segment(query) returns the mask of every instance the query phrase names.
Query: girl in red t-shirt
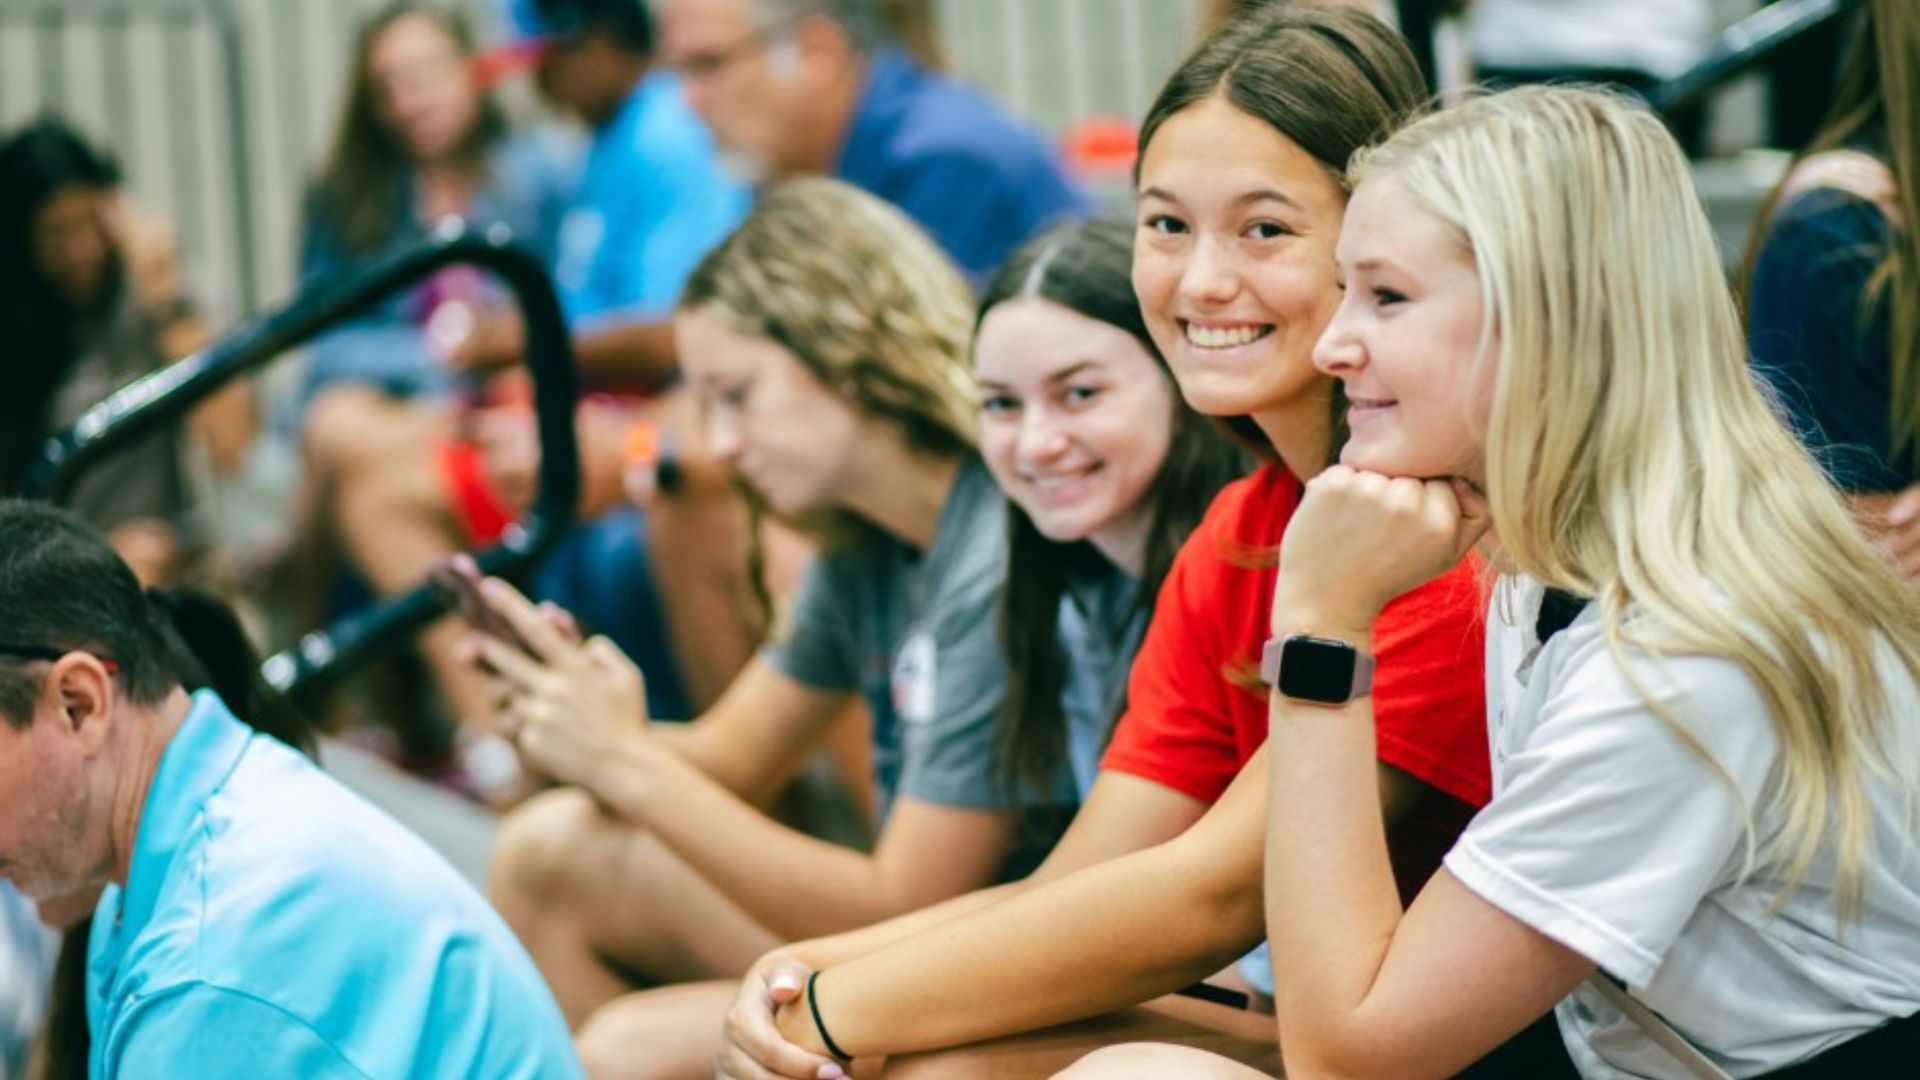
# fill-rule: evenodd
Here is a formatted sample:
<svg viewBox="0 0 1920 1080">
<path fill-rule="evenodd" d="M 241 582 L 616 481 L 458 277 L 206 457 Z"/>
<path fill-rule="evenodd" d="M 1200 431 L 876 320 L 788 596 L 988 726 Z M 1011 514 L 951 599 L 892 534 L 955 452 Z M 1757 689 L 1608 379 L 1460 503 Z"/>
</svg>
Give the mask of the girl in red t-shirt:
<svg viewBox="0 0 1920 1080">
<path fill-rule="evenodd" d="M 1199 1043 L 1255 1063 L 1277 1059 L 1269 1019 L 1188 998 L 1169 998 L 1082 1026 L 1025 1034 L 1148 1002 L 1212 975 L 1261 940 L 1261 839 L 1265 825 L 1265 692 L 1258 675 L 1279 541 L 1306 479 L 1328 464 L 1340 433 L 1332 380 L 1313 369 L 1310 349 L 1341 297 L 1332 256 L 1347 197 L 1338 175 L 1359 142 L 1417 110 L 1426 93 L 1404 42 L 1370 16 L 1354 10 L 1287 7 L 1234 23 L 1201 47 L 1168 82 L 1142 128 L 1134 281 L 1146 323 L 1195 409 L 1224 418 L 1277 460 L 1222 492 L 1167 577 L 1129 684 L 1130 704 L 1084 807 L 1052 856 L 1032 878 L 849 934 L 798 944 L 764 958 L 749 975 L 729 1018 L 721 1076 L 835 1077 L 845 1059 L 952 1048 L 939 1067 L 1044 1076 L 1095 1045 L 1146 1037 Z M 1488 789 L 1478 587 L 1466 567 L 1395 602 L 1378 624 L 1379 784 L 1409 892 L 1423 880 Z"/>
</svg>

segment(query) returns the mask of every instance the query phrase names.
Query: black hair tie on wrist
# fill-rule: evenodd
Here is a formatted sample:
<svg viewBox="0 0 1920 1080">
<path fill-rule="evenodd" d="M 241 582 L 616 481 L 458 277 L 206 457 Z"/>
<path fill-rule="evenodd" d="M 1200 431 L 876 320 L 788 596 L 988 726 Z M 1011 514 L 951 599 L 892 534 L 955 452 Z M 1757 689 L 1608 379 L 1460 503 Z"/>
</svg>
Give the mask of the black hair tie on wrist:
<svg viewBox="0 0 1920 1080">
<path fill-rule="evenodd" d="M 806 988 L 807 995 L 812 1018 L 819 1036 L 830 1054 L 842 1063 L 851 1063 L 853 1057 L 842 1050 L 829 1033 L 821 1015 L 816 992 L 816 985 L 820 972 L 816 970 L 810 974 Z"/>
</svg>

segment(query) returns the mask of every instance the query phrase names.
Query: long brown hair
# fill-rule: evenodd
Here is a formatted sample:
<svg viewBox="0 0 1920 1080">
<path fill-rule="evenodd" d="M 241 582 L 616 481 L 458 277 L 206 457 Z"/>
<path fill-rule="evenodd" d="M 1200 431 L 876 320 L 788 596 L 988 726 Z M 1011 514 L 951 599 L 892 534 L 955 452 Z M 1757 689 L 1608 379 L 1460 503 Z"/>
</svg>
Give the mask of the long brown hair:
<svg viewBox="0 0 1920 1080">
<path fill-rule="evenodd" d="M 1388 135 L 1424 110 L 1429 92 L 1406 40 L 1370 14 L 1354 8 L 1276 4 L 1236 16 L 1194 50 L 1164 85 L 1142 123 L 1139 140 L 1141 159 L 1157 131 L 1175 114 L 1216 96 L 1264 123 L 1314 157 L 1343 192 L 1349 190 L 1345 169 L 1354 152 Z M 1274 456 L 1270 443 L 1250 417 L 1227 417 L 1216 421 L 1238 442 L 1266 458 Z M 1278 549 L 1236 545 L 1219 553 L 1231 564 L 1253 569 L 1276 565 Z M 1330 395 L 1329 464 L 1346 438 L 1346 402 L 1336 381 Z M 1225 666 L 1222 676 L 1239 688 L 1264 695 L 1255 660 L 1243 656 Z"/>
<path fill-rule="evenodd" d="M 1062 701 L 1068 663 L 1057 634 L 1058 614 L 1071 583 L 1102 573 L 1110 564 L 1086 539 L 1064 543 L 1044 538 L 1025 511 L 1008 503 L 1008 570 L 1000 610 L 1000 635 L 1008 667 L 1007 691 L 997 743 L 1001 779 L 1010 789 L 1024 785 L 1044 794 L 1066 755 L 1067 733 Z M 1146 326 L 1131 284 L 1133 226 L 1122 221 L 1087 221 L 1061 225 L 1028 242 L 996 273 L 983 294 L 975 329 L 998 304 L 1036 297 L 1127 332 L 1139 342 L 1169 381 L 1172 377 Z M 1179 549 L 1196 526 L 1219 489 L 1246 470 L 1247 458 L 1174 392 L 1171 435 L 1167 452 L 1145 496 L 1154 506 L 1137 596 L 1123 627 L 1151 607 Z"/>
<path fill-rule="evenodd" d="M 453 39 L 463 57 L 472 58 L 476 42 L 468 21 L 458 11 L 413 0 L 399 0 L 365 20 L 356 34 L 348 90 L 330 155 L 314 186 L 312 200 L 339 221 L 348 250 L 359 253 L 376 250 L 401 228 L 404 189 L 401 180 L 414 167 L 405 149 L 378 117 L 377 94 L 371 74 L 371 52 L 378 37 L 402 19 L 417 16 L 431 21 Z M 476 124 L 456 153 L 462 162 L 477 166 L 508 129 L 504 113 L 492 96 L 483 92 Z"/>
<path fill-rule="evenodd" d="M 1170 117 L 1215 96 L 1264 123 L 1311 155 L 1343 192 L 1347 189 L 1345 166 L 1355 151 L 1385 136 L 1425 108 L 1429 92 L 1406 40 L 1373 16 L 1355 8 L 1276 4 L 1235 16 L 1194 50 L 1162 87 L 1141 125 L 1135 175 L 1154 136 Z M 1218 421 L 1230 435 L 1255 452 L 1270 457 L 1273 449 L 1250 417 L 1229 417 Z M 1332 389 L 1332 448 L 1335 453 L 1346 436 L 1344 398 L 1336 382 Z"/>
<path fill-rule="evenodd" d="M 1867 323 L 1882 317 L 1889 318 L 1890 427 L 1894 456 L 1920 462 L 1920 247 L 1914 230 L 1920 226 L 1920 7 L 1911 0 L 1868 0 L 1858 13 L 1859 30 L 1849 62 L 1844 66 L 1832 106 L 1820 129 L 1764 203 L 1744 257 L 1742 294 L 1747 294 L 1766 235 L 1764 225 L 1785 196 L 1799 163 L 1814 155 L 1863 143 L 1887 165 L 1892 175 L 1895 220 L 1889 220 L 1889 241 L 1861 299 L 1860 318 Z"/>
</svg>

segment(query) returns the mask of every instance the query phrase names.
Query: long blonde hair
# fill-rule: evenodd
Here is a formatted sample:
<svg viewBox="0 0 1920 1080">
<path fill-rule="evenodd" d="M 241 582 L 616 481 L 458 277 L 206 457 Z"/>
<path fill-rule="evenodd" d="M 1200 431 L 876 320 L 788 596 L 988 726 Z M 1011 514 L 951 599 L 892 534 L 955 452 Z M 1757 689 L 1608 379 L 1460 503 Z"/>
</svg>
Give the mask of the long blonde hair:
<svg viewBox="0 0 1920 1080">
<path fill-rule="evenodd" d="M 679 309 L 711 314 L 734 332 L 778 343 L 818 380 L 867 415 L 893 425 L 909 448 L 934 457 L 959 457 L 974 451 L 975 393 L 967 352 L 974 305 L 965 280 L 928 236 L 893 206 L 839 181 L 813 178 L 789 181 L 761 195 L 749 216 L 698 265 L 683 289 Z M 835 508 L 794 523 L 830 545 L 867 530 L 867 523 Z"/>
<path fill-rule="evenodd" d="M 1509 568 L 1599 602 L 1609 647 L 1628 673 L 1627 656 L 1714 655 L 1737 661 L 1762 691 L 1782 750 L 1778 786 L 1769 792 L 1783 824 L 1769 851 L 1758 851 L 1751 806 L 1746 840 L 1749 871 L 1762 859 L 1783 871 L 1783 897 L 1805 879 L 1829 835 L 1838 835 L 1839 911 L 1858 913 L 1873 842 L 1867 773 L 1896 774 L 1914 791 L 1913 762 L 1898 760 L 1881 644 L 1920 682 L 1920 599 L 1869 544 L 1751 375 L 1738 316 L 1683 155 L 1653 114 L 1603 91 L 1533 87 L 1481 98 L 1415 123 L 1352 164 L 1355 183 L 1390 177 L 1452 228 L 1477 263 L 1489 344 L 1480 362 L 1496 364 L 1486 434 L 1486 474 L 1493 526 Z M 1727 778 L 1691 734 L 1641 686 L 1641 694 L 1681 740 Z"/>
</svg>

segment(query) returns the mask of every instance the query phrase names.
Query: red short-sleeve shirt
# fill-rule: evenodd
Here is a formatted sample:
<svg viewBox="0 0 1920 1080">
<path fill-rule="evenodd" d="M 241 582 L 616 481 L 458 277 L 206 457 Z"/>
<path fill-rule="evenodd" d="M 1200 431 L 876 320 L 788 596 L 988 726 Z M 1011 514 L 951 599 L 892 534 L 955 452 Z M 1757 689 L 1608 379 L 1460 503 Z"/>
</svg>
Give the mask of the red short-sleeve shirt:
<svg viewBox="0 0 1920 1080">
<path fill-rule="evenodd" d="M 1178 555 L 1165 581 L 1131 672 L 1127 710 L 1117 725 L 1101 767 L 1149 779 L 1211 804 L 1267 738 L 1269 700 L 1264 688 L 1247 688 L 1270 630 L 1270 606 L 1277 574 L 1274 555 L 1304 488 L 1281 464 L 1271 464 L 1223 489 Z M 1483 598 L 1476 570 L 1471 561 L 1393 601 L 1375 622 L 1373 643 L 1377 666 L 1373 692 L 1378 759 L 1476 807 L 1490 799 L 1485 699 Z"/>
</svg>

